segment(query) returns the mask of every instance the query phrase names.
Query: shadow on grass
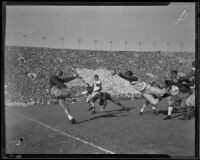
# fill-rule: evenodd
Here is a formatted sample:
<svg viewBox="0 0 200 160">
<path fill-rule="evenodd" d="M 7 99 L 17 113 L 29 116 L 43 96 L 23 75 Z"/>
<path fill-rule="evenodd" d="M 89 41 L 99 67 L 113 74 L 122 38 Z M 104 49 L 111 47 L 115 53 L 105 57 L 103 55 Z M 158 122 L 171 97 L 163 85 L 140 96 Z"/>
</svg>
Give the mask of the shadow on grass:
<svg viewBox="0 0 200 160">
<path fill-rule="evenodd" d="M 172 114 L 177 114 L 173 116 L 170 118 L 173 119 L 179 117 L 183 117 L 185 114 L 185 108 L 174 108 L 172 112 Z M 162 110 L 158 111 L 159 112 L 155 115 L 161 114 L 166 115 L 168 114 L 168 110 Z M 192 119 L 195 117 L 192 115 L 191 114 L 188 118 L 188 120 Z M 189 113 L 187 110 L 187 115 Z"/>
<path fill-rule="evenodd" d="M 97 116 L 90 118 L 89 119 L 78 122 L 75 124 L 79 124 L 89 121 L 101 118 L 107 118 L 120 117 L 127 116 L 127 114 L 119 114 L 122 112 L 117 112 L 119 113 L 116 113 L 112 114 L 114 113 L 109 113 Z"/>
<path fill-rule="evenodd" d="M 122 113 L 120 112 L 128 112 L 132 110 L 133 109 L 138 108 L 136 107 L 130 107 L 128 108 L 127 106 L 125 110 L 120 108 L 120 109 L 111 110 L 100 112 L 103 113 L 107 113 L 118 112 Z"/>
<path fill-rule="evenodd" d="M 175 108 L 172 110 L 172 114 L 180 113 L 184 113 L 184 111 L 185 113 L 184 108 Z M 168 114 L 168 110 L 167 109 L 165 110 L 159 110 L 157 114 L 156 115 L 160 114 L 167 115 Z"/>
</svg>

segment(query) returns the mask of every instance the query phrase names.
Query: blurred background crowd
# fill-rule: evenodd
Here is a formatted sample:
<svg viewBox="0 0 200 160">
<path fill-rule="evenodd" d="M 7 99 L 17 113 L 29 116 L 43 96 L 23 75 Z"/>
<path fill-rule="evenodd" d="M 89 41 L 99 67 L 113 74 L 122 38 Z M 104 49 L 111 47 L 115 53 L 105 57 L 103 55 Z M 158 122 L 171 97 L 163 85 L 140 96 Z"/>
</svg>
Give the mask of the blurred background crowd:
<svg viewBox="0 0 200 160">
<path fill-rule="evenodd" d="M 177 52 L 163 52 L 159 51 L 155 52 L 119 51 L 108 51 L 64 49 L 42 48 L 11 46 L 5 46 L 4 62 L 5 70 L 4 76 L 5 86 L 5 103 L 9 103 L 20 102 L 41 104 L 56 103 L 49 95 L 49 77 L 54 74 L 57 69 L 62 69 L 64 72 L 64 76 L 71 77 L 73 71 L 72 67 L 76 68 L 77 72 L 82 76 L 85 81 L 91 84 L 93 80 L 94 73 L 100 74 L 100 78 L 103 82 L 103 89 L 108 92 L 119 98 L 129 98 L 132 94 L 126 81 L 114 76 L 112 77 L 110 73 L 111 70 L 115 69 L 119 72 L 123 73 L 128 70 L 131 70 L 141 80 L 147 82 L 157 81 L 160 82 L 164 77 L 168 77 L 171 69 L 175 69 L 183 75 L 191 70 L 191 64 L 195 57 L 195 53 Z M 67 85 L 78 92 L 84 89 L 86 85 L 80 80 L 74 80 Z M 78 97 L 80 98 L 69 99 L 69 101 L 83 101 L 85 97 Z"/>
</svg>

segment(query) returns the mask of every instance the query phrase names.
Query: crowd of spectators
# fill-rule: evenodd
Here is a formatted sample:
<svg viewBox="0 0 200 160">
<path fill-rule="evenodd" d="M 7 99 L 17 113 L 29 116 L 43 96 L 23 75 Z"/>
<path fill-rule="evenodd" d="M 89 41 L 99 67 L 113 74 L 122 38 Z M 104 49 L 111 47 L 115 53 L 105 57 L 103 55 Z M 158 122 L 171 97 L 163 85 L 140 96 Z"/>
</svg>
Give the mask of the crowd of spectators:
<svg viewBox="0 0 200 160">
<path fill-rule="evenodd" d="M 122 83 L 118 78 L 114 81 L 120 81 L 117 86 L 109 80 L 107 75 L 109 70 L 115 69 L 118 71 L 123 72 L 130 70 L 137 75 L 140 80 L 150 82 L 154 80 L 159 82 L 161 80 L 168 74 L 171 69 L 177 69 L 179 72 L 186 73 L 191 70 L 191 63 L 195 58 L 195 53 L 182 53 L 178 52 L 174 53 L 158 52 L 147 52 L 125 51 L 102 51 L 86 50 L 64 49 L 43 48 L 11 46 L 6 46 L 5 51 L 5 99 L 6 103 L 20 102 L 31 103 L 36 103 L 41 104 L 50 103 L 52 100 L 49 94 L 49 77 L 58 69 L 64 70 L 64 76 L 72 76 L 72 67 L 77 68 L 80 73 L 88 82 L 88 73 L 98 70 L 98 74 L 103 75 L 99 77 L 105 80 L 105 90 L 119 97 L 124 97 L 130 95 L 129 91 L 124 92 L 121 86 L 126 85 L 124 80 Z M 84 89 L 85 84 L 79 80 L 75 80 L 74 82 L 69 83 L 69 86 L 78 91 Z M 73 100 L 79 101 L 83 101 L 83 98 Z"/>
</svg>

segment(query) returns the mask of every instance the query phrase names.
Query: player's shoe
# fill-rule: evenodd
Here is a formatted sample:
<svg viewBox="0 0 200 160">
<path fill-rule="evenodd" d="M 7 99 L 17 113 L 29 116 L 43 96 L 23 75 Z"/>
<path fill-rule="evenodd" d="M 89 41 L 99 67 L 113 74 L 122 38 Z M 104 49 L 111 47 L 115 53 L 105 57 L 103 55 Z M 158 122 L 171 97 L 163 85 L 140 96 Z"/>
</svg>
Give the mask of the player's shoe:
<svg viewBox="0 0 200 160">
<path fill-rule="evenodd" d="M 71 125 L 72 124 L 75 124 L 76 122 L 74 118 L 70 120 Z"/>
<path fill-rule="evenodd" d="M 94 110 L 93 109 L 92 114 L 95 114 L 97 112 Z"/>
<path fill-rule="evenodd" d="M 140 115 L 143 115 L 143 112 L 140 112 Z"/>
<path fill-rule="evenodd" d="M 130 111 L 130 108 L 123 107 L 122 109 L 127 112 Z"/>
<path fill-rule="evenodd" d="M 88 110 L 89 111 L 90 111 L 94 108 L 92 107 L 90 107 Z"/>
<path fill-rule="evenodd" d="M 154 115 L 158 115 L 162 112 L 160 111 L 156 111 L 156 113 L 154 113 Z"/>
<path fill-rule="evenodd" d="M 153 112 L 153 114 L 157 115 L 158 112 L 154 109 Z"/>
<path fill-rule="evenodd" d="M 166 120 L 171 119 L 171 116 L 167 115 L 169 116 L 167 116 L 162 120 Z"/>
</svg>

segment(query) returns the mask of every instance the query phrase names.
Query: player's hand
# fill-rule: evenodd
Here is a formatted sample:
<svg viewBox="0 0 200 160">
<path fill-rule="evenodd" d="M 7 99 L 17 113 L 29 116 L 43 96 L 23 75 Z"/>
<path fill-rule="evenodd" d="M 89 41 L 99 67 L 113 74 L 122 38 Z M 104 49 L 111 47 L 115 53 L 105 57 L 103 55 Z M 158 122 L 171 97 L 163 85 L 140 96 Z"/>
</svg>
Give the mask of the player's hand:
<svg viewBox="0 0 200 160">
<path fill-rule="evenodd" d="M 111 71 L 111 75 L 113 76 L 117 74 L 115 69 Z"/>
<path fill-rule="evenodd" d="M 74 74 L 73 72 L 73 76 L 76 78 L 79 78 L 79 76 L 76 72 Z"/>
</svg>

